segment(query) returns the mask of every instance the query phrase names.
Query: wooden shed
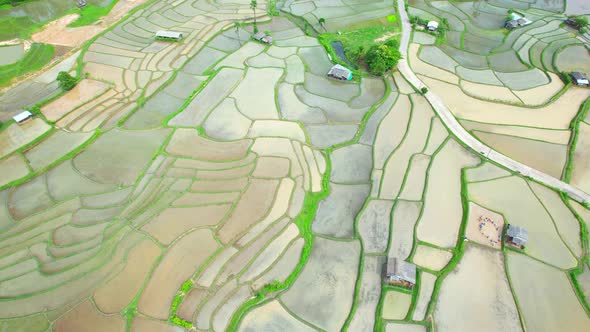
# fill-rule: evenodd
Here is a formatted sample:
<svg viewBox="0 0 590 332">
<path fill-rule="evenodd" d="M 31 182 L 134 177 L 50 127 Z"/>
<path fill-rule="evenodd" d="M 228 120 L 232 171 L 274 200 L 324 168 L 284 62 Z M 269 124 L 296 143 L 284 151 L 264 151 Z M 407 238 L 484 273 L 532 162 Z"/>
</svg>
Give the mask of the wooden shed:
<svg viewBox="0 0 590 332">
<path fill-rule="evenodd" d="M 21 124 L 28 121 L 28 120 L 32 119 L 33 115 L 31 112 L 27 111 L 24 111 L 14 116 L 13 117 L 14 121 L 19 124 Z"/>
<path fill-rule="evenodd" d="M 416 283 L 416 266 L 413 264 L 397 258 L 393 257 L 388 259 L 385 271 L 385 282 L 389 284 L 400 285 L 405 287 L 412 288 Z"/>
<path fill-rule="evenodd" d="M 523 249 L 526 244 L 528 240 L 528 231 L 524 228 L 512 225 L 508 225 L 506 236 L 506 243 L 508 244 Z"/>
<path fill-rule="evenodd" d="M 330 77 L 335 78 L 341 80 L 351 80 L 353 75 L 351 71 L 347 68 L 338 64 L 336 64 L 331 68 L 327 74 Z"/>
</svg>

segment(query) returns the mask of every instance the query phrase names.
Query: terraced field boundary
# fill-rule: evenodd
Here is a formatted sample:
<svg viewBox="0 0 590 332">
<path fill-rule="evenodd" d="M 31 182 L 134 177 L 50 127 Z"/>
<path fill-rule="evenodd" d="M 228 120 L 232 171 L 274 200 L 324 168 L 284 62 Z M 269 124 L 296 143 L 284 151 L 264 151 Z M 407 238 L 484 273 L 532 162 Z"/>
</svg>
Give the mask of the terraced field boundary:
<svg viewBox="0 0 590 332">
<path fill-rule="evenodd" d="M 477 166 L 463 168 L 461 171 L 461 198 L 463 215 L 459 230 L 459 233 L 456 247 L 452 250 L 453 255 L 449 262 L 440 272 L 439 276 L 436 281 L 433 289 L 430 301 L 427 308 L 425 317 L 430 317 L 433 313 L 442 283 L 447 275 L 452 272 L 459 263 L 464 254 L 466 242 L 466 229 L 469 217 L 469 202 L 468 183 L 466 173 L 467 170 L 479 167 L 481 165 L 475 165 Z"/>
<path fill-rule="evenodd" d="M 55 51 L 54 47 L 52 45 L 39 43 L 33 43 L 30 50 L 24 54 L 23 58 L 18 61 L 18 62 L 0 67 L 0 86 L 7 86 L 15 78 L 40 69 L 50 62 L 54 55 Z"/>
<path fill-rule="evenodd" d="M 359 219 L 365 210 L 371 199 L 367 199 L 361 209 L 354 218 L 354 225 L 353 223 L 354 234 L 353 239 L 358 239 L 360 244 L 360 260 L 359 265 L 351 309 L 350 309 L 349 314 L 341 330 L 347 332 L 357 310 L 359 294 L 362 283 L 362 273 L 364 269 L 365 252 L 363 239 L 359 234 L 358 225 Z M 365 130 L 368 121 L 376 110 L 385 102 L 392 92 L 392 88 L 388 79 L 383 79 L 385 86 L 385 93 L 380 101 L 371 106 L 371 109 L 366 113 L 361 122 L 358 130 L 353 140 L 340 144 L 340 147 L 351 145 L 357 143 Z M 394 103 L 391 105 L 395 105 L 395 101 Z"/>
<path fill-rule="evenodd" d="M 569 272 L 569 278 L 575 293 L 587 314 L 590 316 L 590 303 L 586 299 L 585 295 L 578 280 L 578 276 L 583 273 L 585 269 L 584 265 L 590 263 L 590 254 L 589 231 L 587 226 L 580 215 L 573 209 L 566 196 L 562 193 L 559 194 L 565 204 L 579 222 L 580 226 L 580 233 L 583 256 L 579 259 L 579 263 L 577 267 Z"/>
<path fill-rule="evenodd" d="M 590 110 L 590 97 L 582 104 L 579 111 L 576 116 L 572 121 L 570 125 L 571 134 L 566 162 L 565 170 L 563 176 L 563 181 L 567 182 L 571 182 L 571 178 L 574 165 L 575 149 L 576 150 L 578 140 L 580 135 L 579 130 L 580 122 L 584 121 L 587 115 Z"/>
<path fill-rule="evenodd" d="M 103 130 L 97 129 L 89 139 L 82 144 L 60 158 L 48 165 L 35 171 L 33 171 L 21 178 L 6 184 L 0 187 L 0 191 L 8 188 L 21 185 L 29 181 L 38 176 L 43 174 L 48 171 L 65 161 L 71 159 L 84 150 L 88 146 L 93 143 L 97 140 L 99 136 L 103 134 Z M 30 143 L 24 148 L 19 149 L 16 153 L 22 154 L 22 151 L 34 146 L 42 141 L 56 130 L 50 130 L 45 133 Z M 27 167 L 31 168 L 30 167 L 29 163 L 27 163 Z M 6 157 L 6 158 L 10 157 L 12 154 Z"/>
</svg>

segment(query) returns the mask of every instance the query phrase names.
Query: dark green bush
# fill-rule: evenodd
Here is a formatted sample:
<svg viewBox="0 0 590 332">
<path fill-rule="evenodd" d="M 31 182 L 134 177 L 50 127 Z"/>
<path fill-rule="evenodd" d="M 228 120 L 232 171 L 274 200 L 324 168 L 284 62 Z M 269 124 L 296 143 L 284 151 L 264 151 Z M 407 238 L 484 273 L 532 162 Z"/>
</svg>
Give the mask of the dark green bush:
<svg viewBox="0 0 590 332">
<path fill-rule="evenodd" d="M 391 39 L 382 44 L 372 46 L 368 51 L 365 57 L 365 61 L 367 64 L 369 71 L 373 74 L 378 75 L 382 75 L 388 70 L 396 66 L 398 62 L 401 57 L 401 53 L 399 51 L 399 45 L 398 41 L 394 39 Z"/>
<path fill-rule="evenodd" d="M 66 72 L 62 71 L 57 75 L 57 80 L 59 84 L 59 86 L 63 91 L 67 91 L 71 90 L 75 87 L 78 82 L 78 80 Z"/>
</svg>

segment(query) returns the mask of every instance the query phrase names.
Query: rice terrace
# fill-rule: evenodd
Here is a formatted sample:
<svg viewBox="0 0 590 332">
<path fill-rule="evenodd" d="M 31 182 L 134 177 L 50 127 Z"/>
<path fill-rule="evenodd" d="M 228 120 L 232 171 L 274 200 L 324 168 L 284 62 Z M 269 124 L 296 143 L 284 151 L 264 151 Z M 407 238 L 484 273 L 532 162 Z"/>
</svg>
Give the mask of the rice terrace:
<svg viewBox="0 0 590 332">
<path fill-rule="evenodd" d="M 0 0 L 0 331 L 15 332 L 345 331 L 414 332 L 449 331 L 590 331 L 590 23 L 590 2 L 586 0 Z"/>
</svg>

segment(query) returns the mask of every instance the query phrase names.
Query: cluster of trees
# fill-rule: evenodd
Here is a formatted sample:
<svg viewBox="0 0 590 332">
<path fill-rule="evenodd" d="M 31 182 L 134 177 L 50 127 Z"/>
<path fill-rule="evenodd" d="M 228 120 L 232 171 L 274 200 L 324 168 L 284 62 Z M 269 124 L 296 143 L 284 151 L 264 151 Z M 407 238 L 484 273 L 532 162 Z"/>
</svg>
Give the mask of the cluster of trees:
<svg viewBox="0 0 590 332">
<path fill-rule="evenodd" d="M 401 54 L 399 51 L 399 42 L 395 39 L 390 39 L 383 43 L 374 45 L 367 51 L 364 57 L 364 60 L 367 65 L 370 72 L 376 75 L 383 75 L 387 71 L 393 68 L 398 64 Z"/>
<path fill-rule="evenodd" d="M 569 19 L 576 23 L 577 27 L 581 33 L 584 33 L 588 31 L 589 25 L 588 17 L 584 15 L 578 15 L 576 16 L 570 16 Z"/>
<path fill-rule="evenodd" d="M 57 77 L 58 84 L 59 86 L 63 91 L 67 91 L 71 90 L 75 87 L 78 82 L 78 80 L 65 71 L 60 71 Z"/>
</svg>

